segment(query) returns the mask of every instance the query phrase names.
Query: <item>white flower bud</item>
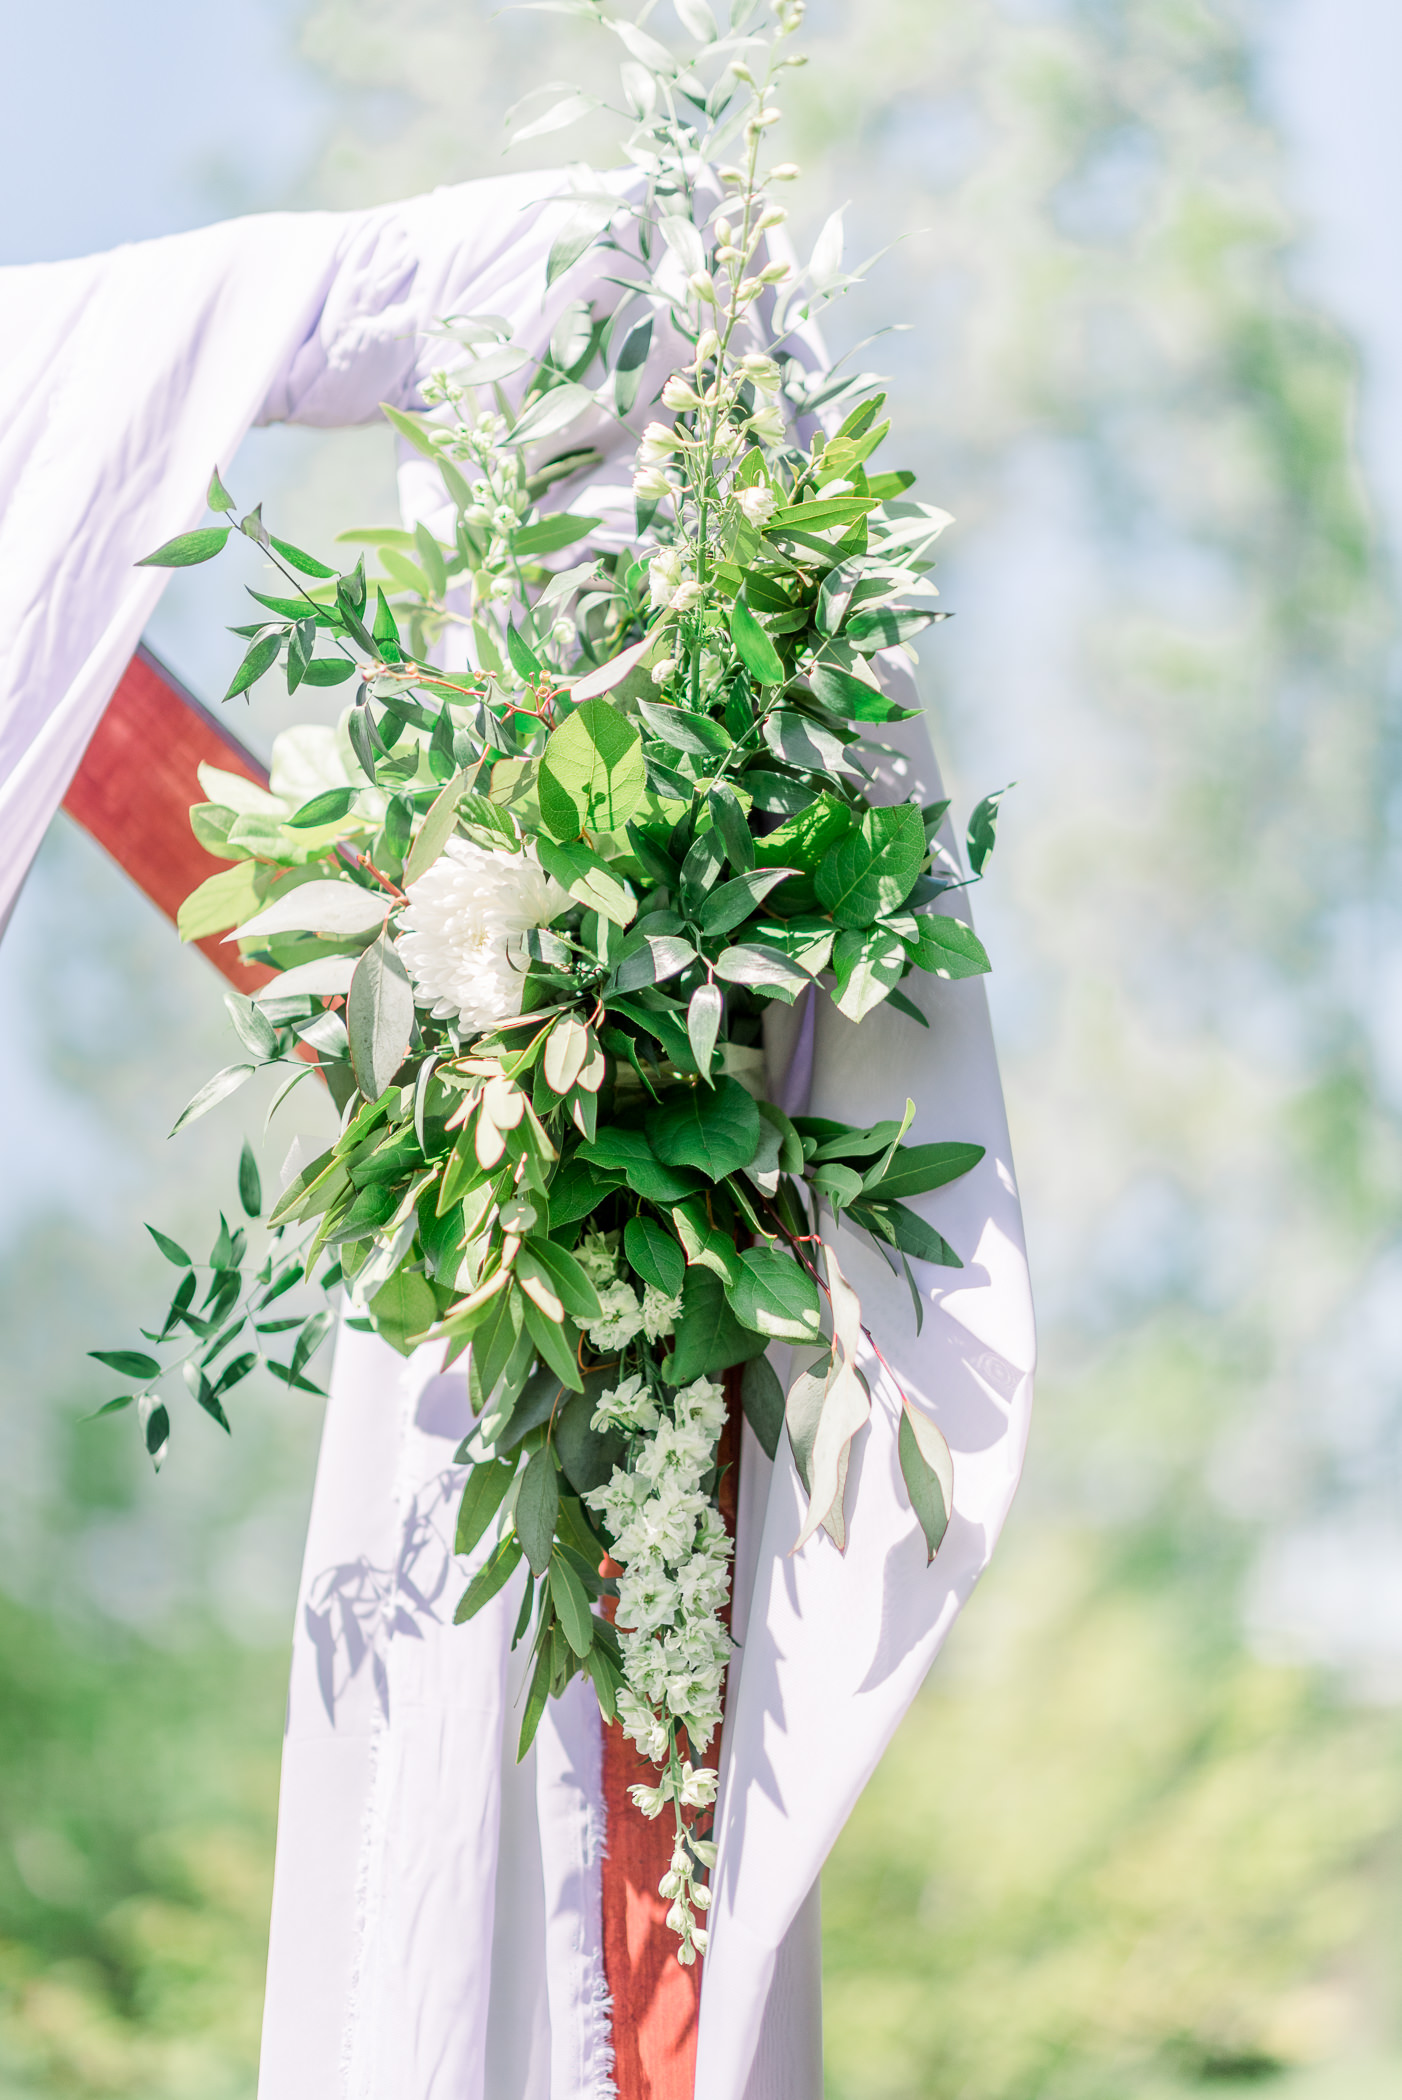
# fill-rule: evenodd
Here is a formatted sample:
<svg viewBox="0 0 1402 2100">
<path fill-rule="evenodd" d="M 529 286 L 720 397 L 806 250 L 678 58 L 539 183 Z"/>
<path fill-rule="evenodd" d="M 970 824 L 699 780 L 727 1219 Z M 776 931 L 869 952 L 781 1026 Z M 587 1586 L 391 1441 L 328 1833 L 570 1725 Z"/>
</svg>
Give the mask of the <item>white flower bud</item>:
<svg viewBox="0 0 1402 2100">
<path fill-rule="evenodd" d="M 775 261 L 765 266 L 759 274 L 760 282 L 766 285 L 778 283 L 790 275 L 790 264 L 780 261 Z"/>
<path fill-rule="evenodd" d="M 775 495 L 767 486 L 760 484 L 740 491 L 735 499 L 739 508 L 749 524 L 758 529 L 762 529 L 777 508 Z"/>
<path fill-rule="evenodd" d="M 668 377 L 663 387 L 661 397 L 664 406 L 674 411 L 691 410 L 700 406 L 700 397 L 686 379 L 677 373 Z"/>
<path fill-rule="evenodd" d="M 691 1939 L 697 1952 L 704 1954 L 708 1944 L 708 1929 L 698 1926 L 693 1928 Z"/>
<path fill-rule="evenodd" d="M 789 162 L 778 164 L 769 171 L 768 179 L 772 181 L 789 181 L 797 179 L 801 172 L 799 164 Z"/>
<path fill-rule="evenodd" d="M 695 365 L 697 369 L 718 355 L 720 348 L 720 337 L 712 327 L 702 331 L 696 345 Z"/>
<path fill-rule="evenodd" d="M 708 1886 L 701 1884 L 695 1886 L 691 1889 L 690 1900 L 695 1907 L 704 1911 L 709 1908 L 712 1900 L 712 1892 Z"/>
<path fill-rule="evenodd" d="M 692 274 L 688 281 L 690 288 L 697 297 L 707 304 L 713 305 L 717 302 L 715 288 L 709 273 L 701 271 Z"/>
<path fill-rule="evenodd" d="M 650 675 L 652 683 L 659 687 L 664 686 L 677 670 L 677 663 L 675 659 L 667 658 L 653 666 Z"/>
<path fill-rule="evenodd" d="M 761 233 L 786 222 L 788 215 L 786 209 L 776 206 L 772 206 L 765 211 L 758 221 L 756 230 Z"/>
</svg>

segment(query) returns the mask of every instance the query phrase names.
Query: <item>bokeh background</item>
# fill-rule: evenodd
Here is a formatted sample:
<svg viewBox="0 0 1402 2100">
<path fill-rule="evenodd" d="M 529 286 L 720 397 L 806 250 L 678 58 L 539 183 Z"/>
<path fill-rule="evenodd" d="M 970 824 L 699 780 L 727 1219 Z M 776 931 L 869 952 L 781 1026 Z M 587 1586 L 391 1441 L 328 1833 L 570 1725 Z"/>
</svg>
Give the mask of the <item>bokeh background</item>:
<svg viewBox="0 0 1402 2100">
<path fill-rule="evenodd" d="M 923 686 L 960 804 L 1016 778 L 980 911 L 1039 1300 L 1044 1368 L 1028 1474 L 998 1557 L 835 1853 L 824 1880 L 827 2071 L 832 2100 L 1178 2100 L 1250 2089 L 1284 2100 L 1388 2100 L 1402 2093 L 1402 960 L 1395 544 L 1402 519 L 1401 12 L 1373 0 L 810 0 L 807 67 L 790 90 L 798 245 L 845 202 L 851 255 L 899 243 L 830 329 L 863 365 L 889 374 L 899 436 L 886 451 L 958 518 L 942 568 L 949 622 L 924 651 Z M 140 1229 L 148 1217 L 183 1239 L 231 1201 L 244 1095 L 168 1146 L 173 1113 L 229 1051 L 219 985 L 86 839 L 56 823 L 0 954 L 0 2100 L 244 2100 L 253 2095 L 288 1630 L 318 1430 L 316 1401 L 244 1392 L 231 1445 L 192 1407 L 155 1482 L 128 1423 L 85 1420 L 109 1389 L 83 1351 L 132 1340 L 170 1275 Z M 0 260 L 57 258 L 254 209 L 368 204 L 502 166 L 502 111 L 533 82 L 604 76 L 609 40 L 558 14 L 497 15 L 485 0 L 74 0 L 7 16 Z M 391 444 L 373 430 L 254 433 L 225 478 L 305 544 L 394 515 Z M 224 567 L 175 581 L 148 638 L 211 701 L 236 660 L 237 585 Z M 604 129 L 538 141 L 538 162 L 609 151 Z M 281 714 L 262 693 L 235 726 L 265 750 Z"/>
</svg>

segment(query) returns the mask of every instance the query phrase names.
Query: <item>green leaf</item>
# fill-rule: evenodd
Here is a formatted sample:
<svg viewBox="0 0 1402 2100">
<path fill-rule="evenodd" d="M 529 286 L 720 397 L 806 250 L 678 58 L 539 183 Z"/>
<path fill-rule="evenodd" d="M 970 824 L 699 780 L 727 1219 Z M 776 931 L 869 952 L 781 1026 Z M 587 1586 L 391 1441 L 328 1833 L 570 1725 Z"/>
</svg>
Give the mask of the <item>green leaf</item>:
<svg viewBox="0 0 1402 2100">
<path fill-rule="evenodd" d="M 783 663 L 771 639 L 742 600 L 736 599 L 730 617 L 730 631 L 736 650 L 745 666 L 762 686 L 783 684 L 786 675 Z"/>
<path fill-rule="evenodd" d="M 144 1381 L 154 1379 L 160 1375 L 160 1366 L 157 1360 L 144 1353 L 126 1350 L 109 1351 L 95 1350 L 88 1352 L 89 1356 L 126 1377 Z"/>
<path fill-rule="evenodd" d="M 586 1379 L 584 1393 L 571 1395 L 555 1416 L 553 1441 L 564 1476 L 580 1495 L 605 1484 L 611 1478 L 614 1468 L 622 1464 L 627 1450 L 623 1436 L 616 1429 L 594 1430 L 591 1422 L 603 1389 L 616 1381 L 617 1372 L 593 1373 Z"/>
<path fill-rule="evenodd" d="M 630 1191 L 645 1200 L 660 1203 L 676 1202 L 693 1193 L 699 1185 L 695 1173 L 662 1164 L 642 1131 L 615 1129 L 602 1130 L 593 1142 L 580 1147 L 576 1156 L 591 1165 L 617 1170 L 625 1176 Z"/>
<path fill-rule="evenodd" d="M 985 1157 L 985 1147 L 953 1141 L 899 1148 L 879 1179 L 868 1177 L 867 1193 L 883 1198 L 902 1198 L 927 1192 L 962 1177 Z"/>
<path fill-rule="evenodd" d="M 877 500 L 871 496 L 836 497 L 783 507 L 772 514 L 765 528 L 766 533 L 781 533 L 787 528 L 800 528 L 809 532 L 823 531 L 839 524 L 848 524 L 877 508 Z"/>
<path fill-rule="evenodd" d="M 821 1311 L 817 1284 L 792 1256 L 771 1247 L 746 1249 L 739 1256 L 740 1273 L 727 1291 L 728 1301 L 740 1322 L 771 1339 L 800 1342 L 821 1340 Z"/>
<path fill-rule="evenodd" d="M 840 1162 L 832 1161 L 818 1168 L 812 1176 L 812 1186 L 820 1194 L 827 1197 L 835 1212 L 852 1204 L 862 1193 L 862 1177 L 856 1170 Z"/>
<path fill-rule="evenodd" d="M 589 1606 L 589 1600 L 578 1577 L 561 1554 L 557 1553 L 550 1560 L 549 1577 L 551 1594 L 560 1623 L 575 1654 L 582 1658 L 593 1644 L 594 1618 Z"/>
<path fill-rule="evenodd" d="M 226 993 L 224 1002 L 236 1031 L 247 1050 L 259 1059 L 271 1059 L 277 1055 L 277 1033 L 270 1021 L 250 1000 L 236 993 Z"/>
<path fill-rule="evenodd" d="M 168 1261 L 181 1268 L 188 1268 L 192 1266 L 190 1257 L 179 1244 L 156 1228 L 148 1224 L 145 1229 L 150 1233 L 158 1248 Z"/>
<path fill-rule="evenodd" d="M 762 733 L 766 743 L 774 754 L 790 764 L 811 772 L 827 775 L 852 770 L 845 757 L 845 747 L 842 738 L 792 708 L 777 708 L 765 718 Z"/>
<path fill-rule="evenodd" d="M 144 1438 L 147 1450 L 157 1471 L 161 1468 L 170 1438 L 170 1416 L 164 1403 L 156 1403 L 147 1415 L 144 1426 Z"/>
<path fill-rule="evenodd" d="M 328 687 L 341 683 L 358 673 L 360 667 L 349 658 L 336 656 L 315 657 L 307 664 L 302 681 L 309 686 Z"/>
<path fill-rule="evenodd" d="M 540 661 L 521 636 L 513 622 L 508 622 L 507 650 L 510 661 L 520 677 L 529 684 L 539 681 L 542 676 L 543 668 Z"/>
<path fill-rule="evenodd" d="M 369 1298 L 369 1308 L 377 1333 L 399 1353 L 407 1357 L 412 1353 L 417 1339 L 435 1322 L 437 1303 L 431 1286 L 423 1275 L 401 1268 Z"/>
<path fill-rule="evenodd" d="M 739 926 L 754 910 L 767 894 L 781 882 L 800 871 L 793 868 L 772 865 L 736 877 L 718 886 L 706 896 L 697 915 L 701 930 L 708 935 L 726 933 Z"/>
<path fill-rule="evenodd" d="M 805 792 L 805 805 L 776 830 L 754 841 L 754 859 L 761 866 L 793 865 L 812 875 L 821 866 L 837 844 L 854 831 L 854 813 L 846 804 L 827 792 L 813 796 Z"/>
<path fill-rule="evenodd" d="M 698 1264 L 712 1270 L 726 1285 L 733 1281 L 737 1273 L 737 1251 L 731 1236 L 709 1222 L 704 1206 L 697 1200 L 673 1206 L 671 1214 L 683 1247 L 688 1267 Z"/>
<path fill-rule="evenodd" d="M 761 988 L 787 997 L 811 983 L 808 972 L 789 960 L 787 955 L 777 948 L 758 943 L 729 946 L 715 959 L 715 974 L 728 982 Z"/>
<path fill-rule="evenodd" d="M 936 1426 L 904 1400 L 898 1437 L 898 1449 L 901 1468 L 914 1510 L 927 1543 L 927 1565 L 933 1560 L 947 1530 L 953 1507 L 953 1460 L 945 1438 Z"/>
<path fill-rule="evenodd" d="M 697 987 L 689 1001 L 687 1015 L 687 1033 L 698 1071 L 703 1077 L 709 1079 L 711 1063 L 722 1017 L 723 996 L 714 983 L 706 982 Z"/>
<path fill-rule="evenodd" d="M 217 467 L 212 472 L 207 497 L 207 507 L 219 513 L 228 513 L 233 511 L 235 507 L 233 500 L 223 486 Z"/>
<path fill-rule="evenodd" d="M 330 579 L 338 574 L 335 570 L 296 546 L 270 535 L 268 543 L 283 559 L 300 572 L 322 580 Z"/>
<path fill-rule="evenodd" d="M 565 1385 L 574 1391 L 582 1391 L 583 1383 L 576 1356 L 577 1331 L 568 1319 L 562 1324 L 551 1321 L 529 1297 L 521 1292 L 520 1301 L 525 1327 L 542 1359 Z"/>
<path fill-rule="evenodd" d="M 387 928 L 365 951 L 356 967 L 347 1001 L 346 1020 L 352 1064 L 360 1090 L 367 1101 L 377 1100 L 388 1088 L 407 1054 L 414 1018 L 413 990 Z"/>
<path fill-rule="evenodd" d="M 601 1313 L 600 1302 L 594 1286 L 575 1257 L 559 1244 L 534 1234 L 524 1237 L 517 1261 L 517 1272 L 521 1275 L 533 1275 L 545 1282 L 560 1300 L 566 1312 L 581 1322 L 598 1319 Z"/>
<path fill-rule="evenodd" d="M 525 409 L 510 431 L 506 442 L 513 445 L 535 442 L 563 431 L 583 413 L 594 406 L 593 396 L 587 388 L 572 382 L 565 382 L 536 397 Z"/>
<path fill-rule="evenodd" d="M 695 961 L 697 951 L 690 940 L 677 934 L 653 935 L 640 926 L 633 931 L 604 987 L 605 998 L 614 992 L 630 992 L 652 984 L 662 983 L 679 974 Z"/>
<path fill-rule="evenodd" d="M 917 967 L 948 980 L 956 980 L 987 973 L 991 968 L 991 962 L 984 947 L 972 930 L 957 919 L 940 913 L 920 913 L 917 920 L 920 935 L 916 941 L 904 943 L 906 952 Z"/>
<path fill-rule="evenodd" d="M 835 713 L 858 721 L 879 723 L 914 718 L 922 711 L 903 707 L 880 691 L 836 666 L 817 664 L 809 670 L 809 682 L 817 698 Z"/>
<path fill-rule="evenodd" d="M 328 1310 L 321 1310 L 306 1321 L 298 1337 L 291 1360 L 290 1378 L 294 1383 L 305 1369 L 334 1326 L 334 1315 Z"/>
<path fill-rule="evenodd" d="M 776 1457 L 780 1432 L 784 1423 L 785 1398 L 782 1384 L 766 1356 L 756 1356 L 745 1365 L 741 1382 L 741 1397 L 744 1414 L 768 1458 L 772 1460 Z"/>
<path fill-rule="evenodd" d="M 600 1172 L 587 1161 L 575 1157 L 557 1173 L 550 1186 L 549 1199 L 551 1229 L 555 1230 L 590 1215 L 619 1183 L 620 1174 Z"/>
<path fill-rule="evenodd" d="M 349 786 L 327 790 L 312 799 L 286 820 L 288 829 L 313 829 L 340 821 L 350 810 L 358 789 Z"/>
<path fill-rule="evenodd" d="M 528 1690 L 517 1747 L 517 1764 L 524 1759 L 530 1748 L 547 1704 L 555 1668 L 555 1636 L 552 1632 L 551 1638 L 542 1642 Z M 528 1612 L 523 1604 L 523 1631 Z"/>
<path fill-rule="evenodd" d="M 896 1247 L 903 1253 L 939 1266 L 963 1268 L 962 1260 L 942 1236 L 913 1210 L 884 1196 L 877 1199 L 866 1197 L 852 1204 L 849 1214 L 850 1219 Z"/>
<path fill-rule="evenodd" d="M 722 781 L 710 790 L 707 800 L 715 828 L 723 839 L 728 859 L 737 874 L 747 873 L 756 863 L 755 843 L 745 812 L 732 788 Z"/>
<path fill-rule="evenodd" d="M 640 733 L 603 698 L 588 699 L 551 734 L 540 762 L 539 780 L 542 814 L 556 837 L 569 838 L 581 829 L 606 832 L 620 831 L 641 803 L 647 785 Z"/>
<path fill-rule="evenodd" d="M 238 1064 L 226 1068 L 205 1084 L 185 1107 L 172 1128 L 171 1137 L 217 1105 L 246 1083 L 259 1067 L 249 1064 Z"/>
<path fill-rule="evenodd" d="M 905 642 L 941 616 L 931 612 L 884 607 L 856 613 L 849 618 L 843 630 L 843 636 L 860 654 L 871 654 Z"/>
<path fill-rule="evenodd" d="M 580 204 L 567 217 L 553 244 L 548 258 L 546 280 L 547 288 L 582 256 L 607 225 L 616 207 L 606 202 L 592 200 Z"/>
<path fill-rule="evenodd" d="M 543 1446 L 531 1456 L 523 1472 L 514 1510 L 515 1531 L 534 1575 L 542 1575 L 550 1565 L 559 1500 L 558 1475 L 553 1453 Z"/>
<path fill-rule="evenodd" d="M 509 1535 L 501 1541 L 469 1584 L 454 1613 L 454 1624 L 463 1624 L 475 1616 L 505 1585 L 520 1564 L 523 1552 L 515 1535 Z"/>
<path fill-rule="evenodd" d="M 199 940 L 242 924 L 257 910 L 259 899 L 256 883 L 258 872 L 257 864 L 248 859 L 206 878 L 180 905 L 177 916 L 177 931 L 182 942 Z"/>
<path fill-rule="evenodd" d="M 928 851 L 920 811 L 913 803 L 893 807 L 867 810 L 856 830 L 839 840 L 815 872 L 814 880 L 819 900 L 828 908 L 837 926 L 856 929 L 870 927 L 881 912 L 891 912 L 902 902 L 913 885 Z"/>
<path fill-rule="evenodd" d="M 516 1461 L 496 1459 L 473 1465 L 465 1484 L 458 1516 L 454 1551 L 460 1555 L 469 1554 L 481 1539 L 504 1499 L 516 1472 Z"/>
<path fill-rule="evenodd" d="M 733 739 L 723 725 L 702 714 L 694 713 L 679 706 L 644 700 L 638 703 L 638 713 L 654 736 L 672 748 L 699 757 L 710 759 L 723 756 L 733 746 Z"/>
<path fill-rule="evenodd" d="M 466 791 L 468 774 L 460 771 L 444 785 L 429 808 L 404 864 L 402 882 L 407 890 L 438 858 L 456 826 L 458 807 Z"/>
<path fill-rule="evenodd" d="M 238 1185 L 241 1204 L 246 1215 L 252 1219 L 261 1215 L 262 1203 L 261 1180 L 256 1160 L 249 1142 L 245 1138 L 241 1151 L 238 1172 Z"/>
<path fill-rule="evenodd" d="M 1014 784 L 1010 785 L 983 798 L 972 813 L 969 823 L 967 837 L 967 848 L 970 867 L 975 875 L 981 875 L 994 847 L 1000 800 Z"/>
<path fill-rule="evenodd" d="M 647 1283 L 671 1297 L 680 1292 L 685 1281 L 686 1263 L 684 1254 L 675 1237 L 655 1219 L 636 1215 L 627 1222 L 624 1235 L 624 1249 L 631 1268 Z"/>
<path fill-rule="evenodd" d="M 223 697 L 227 701 L 251 687 L 276 661 L 282 641 L 281 633 L 276 632 L 262 636 L 251 644 Z"/>
<path fill-rule="evenodd" d="M 211 559 L 221 551 L 232 528 L 224 526 L 202 528 L 177 536 L 137 562 L 135 566 L 156 566 L 173 568 L 197 565 Z"/>
<path fill-rule="evenodd" d="M 760 1114 L 750 1094 L 734 1078 L 720 1077 L 712 1089 L 689 1088 L 671 1096 L 651 1119 L 648 1133 L 654 1152 L 666 1165 L 697 1167 L 715 1181 L 744 1167 L 753 1156 L 760 1137 Z"/>
<path fill-rule="evenodd" d="M 688 1269 L 683 1292 L 683 1307 L 676 1324 L 672 1352 L 663 1364 L 663 1376 L 671 1385 L 682 1386 L 701 1376 L 716 1377 L 729 1368 L 762 1353 L 766 1345 L 764 1335 L 741 1325 L 727 1304 L 722 1279 L 708 1267 L 697 1265 Z"/>
<path fill-rule="evenodd" d="M 597 529 L 602 521 L 596 517 L 582 517 L 565 512 L 554 514 L 531 525 L 520 528 L 510 535 L 511 548 L 516 557 L 535 557 L 560 551 Z"/>
<path fill-rule="evenodd" d="M 864 931 L 845 931 L 838 935 L 832 956 L 836 982 L 832 997 L 839 1010 L 849 1019 L 858 1023 L 898 985 L 907 965 L 905 946 L 898 936 L 877 926 Z"/>
<path fill-rule="evenodd" d="M 80 1419 L 91 1421 L 123 1410 L 132 1404 L 136 1396 L 129 1394 L 114 1398 L 101 1406 L 90 1415 Z"/>
<path fill-rule="evenodd" d="M 626 417 L 635 405 L 651 344 L 653 319 L 649 316 L 631 327 L 619 351 L 615 365 L 615 407 L 620 417 Z"/>
<path fill-rule="evenodd" d="M 612 869 L 608 862 L 580 839 L 568 839 L 561 843 L 542 836 L 536 841 L 541 866 L 574 897 L 618 926 L 626 927 L 636 914 L 636 898 L 630 885 Z"/>
</svg>

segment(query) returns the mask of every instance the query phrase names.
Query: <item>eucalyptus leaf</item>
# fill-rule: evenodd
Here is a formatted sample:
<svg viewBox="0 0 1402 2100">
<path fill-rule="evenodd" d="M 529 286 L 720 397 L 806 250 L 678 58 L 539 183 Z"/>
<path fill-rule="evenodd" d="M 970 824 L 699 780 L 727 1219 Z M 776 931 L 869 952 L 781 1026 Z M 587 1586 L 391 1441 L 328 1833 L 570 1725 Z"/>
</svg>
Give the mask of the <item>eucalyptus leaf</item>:
<svg viewBox="0 0 1402 2100">
<path fill-rule="evenodd" d="M 945 1535 L 953 1510 L 954 1469 L 951 1453 L 942 1432 L 906 1399 L 903 1403 L 898 1436 L 899 1461 L 908 1492 L 927 1545 L 927 1565 L 933 1560 Z"/>
<path fill-rule="evenodd" d="M 776 1458 L 779 1438 L 784 1423 L 785 1397 L 782 1386 L 767 1356 L 756 1356 L 744 1366 L 741 1382 L 741 1398 L 744 1415 L 766 1455 L 771 1461 Z"/>
<path fill-rule="evenodd" d="M 790 1255 L 773 1248 L 747 1248 L 739 1254 L 739 1274 L 727 1291 L 727 1298 L 739 1321 L 771 1339 L 795 1342 L 816 1341 L 821 1337 L 821 1308 L 817 1286 L 810 1274 Z"/>
<path fill-rule="evenodd" d="M 671 1297 L 680 1292 L 685 1280 L 686 1260 L 682 1249 L 674 1236 L 656 1219 L 641 1215 L 630 1218 L 625 1228 L 624 1249 L 629 1263 L 642 1280 Z"/>
<path fill-rule="evenodd" d="M 650 1119 L 648 1135 L 654 1152 L 666 1165 L 698 1168 L 714 1181 L 743 1168 L 754 1155 L 760 1136 L 760 1114 L 750 1094 L 732 1078 L 720 1077 L 712 1089 L 689 1088 L 672 1095 Z"/>
<path fill-rule="evenodd" d="M 514 1508 L 514 1520 L 516 1535 L 533 1573 L 538 1576 L 545 1572 L 550 1563 L 559 1498 L 558 1477 L 554 1456 L 548 1447 L 543 1447 L 531 1455 L 523 1472 Z"/>
<path fill-rule="evenodd" d="M 355 970 L 348 998 L 346 1023 L 352 1064 L 360 1091 L 367 1101 L 377 1100 L 389 1086 L 407 1053 L 414 1020 L 414 1001 L 411 983 L 387 929 L 363 954 Z"/>
</svg>

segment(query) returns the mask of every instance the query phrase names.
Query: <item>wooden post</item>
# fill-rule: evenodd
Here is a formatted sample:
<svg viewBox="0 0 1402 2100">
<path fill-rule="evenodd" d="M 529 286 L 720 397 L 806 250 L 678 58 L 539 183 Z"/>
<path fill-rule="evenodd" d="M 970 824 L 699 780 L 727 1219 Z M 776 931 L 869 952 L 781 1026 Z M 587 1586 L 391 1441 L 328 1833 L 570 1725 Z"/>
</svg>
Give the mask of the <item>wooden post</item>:
<svg viewBox="0 0 1402 2100">
<path fill-rule="evenodd" d="M 196 841 L 188 821 L 191 805 L 205 799 L 198 777 L 199 764 L 208 763 L 267 787 L 268 770 L 143 647 L 130 662 L 92 738 L 62 806 L 101 845 L 173 923 L 185 897 L 220 867 Z M 276 973 L 266 966 L 243 962 L 235 946 L 212 936 L 195 944 L 239 991 L 251 993 Z"/>
<path fill-rule="evenodd" d="M 123 675 L 62 805 L 104 848 L 173 922 L 184 898 L 217 867 L 195 840 L 189 824 L 189 806 L 203 798 L 196 768 L 206 762 L 266 786 L 267 770 L 143 647 Z M 618 2100 L 693 2100 L 701 1963 L 685 1969 L 675 1960 L 676 1939 L 664 1922 L 669 1905 L 657 1890 L 670 1861 L 674 1834 L 669 1814 L 649 1823 L 635 1810 L 627 1790 L 634 1782 L 654 1783 L 657 1774 L 614 1725 L 604 1731 L 603 1779 L 607 1848 L 601 1871 L 605 1971 L 612 2000 Z M 722 1514 L 734 1538 L 739 1447 L 739 1372 L 726 1373 L 728 1416 L 720 1447 Z M 275 973 L 263 966 L 244 963 L 215 936 L 196 945 L 240 991 L 251 992 Z"/>
</svg>

